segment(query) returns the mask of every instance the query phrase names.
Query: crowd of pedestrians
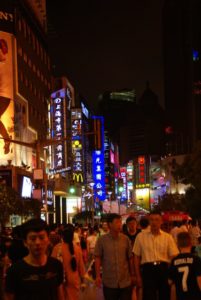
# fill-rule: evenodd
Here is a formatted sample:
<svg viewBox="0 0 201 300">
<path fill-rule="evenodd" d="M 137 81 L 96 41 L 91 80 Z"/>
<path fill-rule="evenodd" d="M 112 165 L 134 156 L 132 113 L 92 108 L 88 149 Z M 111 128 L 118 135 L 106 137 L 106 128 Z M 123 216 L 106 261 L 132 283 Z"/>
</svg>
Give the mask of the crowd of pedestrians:
<svg viewBox="0 0 201 300">
<path fill-rule="evenodd" d="M 92 227 L 89 223 L 88 226 L 67 224 L 58 226 L 49 226 L 42 219 L 31 219 L 22 225 L 2 233 L 0 243 L 0 300 L 43 300 L 79 300 L 81 294 L 88 284 L 93 284 L 98 289 L 102 289 L 105 300 L 201 300 L 201 231 L 196 221 L 192 220 L 188 222 L 184 221 L 182 223 L 174 222 L 170 232 L 162 230 L 162 218 L 159 212 L 154 211 L 148 216 L 138 220 L 133 216 L 129 216 L 123 226 L 121 216 L 117 214 L 109 214 L 103 222 Z"/>
</svg>

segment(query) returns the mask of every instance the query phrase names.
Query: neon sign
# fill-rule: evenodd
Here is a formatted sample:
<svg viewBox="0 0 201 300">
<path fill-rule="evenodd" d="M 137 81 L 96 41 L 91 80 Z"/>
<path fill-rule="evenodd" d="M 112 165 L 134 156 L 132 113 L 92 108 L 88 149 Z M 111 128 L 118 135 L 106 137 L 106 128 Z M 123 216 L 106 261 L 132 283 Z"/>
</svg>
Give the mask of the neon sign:
<svg viewBox="0 0 201 300">
<path fill-rule="evenodd" d="M 140 184 L 146 183 L 146 167 L 145 162 L 146 164 L 145 157 L 143 156 L 139 157 L 138 158 L 138 167 L 139 173 L 138 171 L 139 177 L 138 179 Z"/>
<path fill-rule="evenodd" d="M 105 189 L 105 170 L 104 151 L 104 121 L 103 117 L 95 117 L 95 116 L 92 118 L 97 118 L 101 120 L 102 140 L 102 149 L 98 151 L 93 151 L 92 155 L 93 165 L 93 171 L 94 189 L 94 198 L 102 201 L 105 200 L 106 196 Z"/>
<path fill-rule="evenodd" d="M 52 125 L 52 129 L 51 134 L 53 138 L 59 139 L 65 136 L 64 127 L 64 118 L 65 112 L 64 114 L 65 108 L 65 90 L 61 90 L 51 95 L 52 99 L 51 99 Z M 65 142 L 63 141 L 54 146 L 53 145 L 54 151 L 54 168 L 55 170 L 65 168 Z"/>
<path fill-rule="evenodd" d="M 127 198 L 127 172 L 126 167 L 121 167 L 120 170 L 120 176 L 123 180 L 123 190 L 121 194 L 121 198 L 122 200 L 126 200 Z"/>
<path fill-rule="evenodd" d="M 82 184 L 83 180 L 83 176 L 82 173 L 73 173 L 73 180 L 77 182 L 81 182 Z"/>
<path fill-rule="evenodd" d="M 72 167 L 73 171 L 73 179 L 77 182 L 83 182 L 83 152 L 82 133 L 82 114 L 80 109 L 73 109 L 71 112 L 71 128 L 72 136 L 71 140 L 73 159 Z"/>
</svg>

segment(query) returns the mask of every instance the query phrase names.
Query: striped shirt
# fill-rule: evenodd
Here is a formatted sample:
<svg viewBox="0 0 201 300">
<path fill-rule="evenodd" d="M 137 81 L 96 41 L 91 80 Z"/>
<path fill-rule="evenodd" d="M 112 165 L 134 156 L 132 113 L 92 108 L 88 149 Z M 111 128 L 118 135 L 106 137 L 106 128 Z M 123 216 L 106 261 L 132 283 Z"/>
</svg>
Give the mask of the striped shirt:
<svg viewBox="0 0 201 300">
<path fill-rule="evenodd" d="M 133 253 L 137 256 L 141 257 L 141 264 L 153 262 L 158 261 L 167 262 L 169 263 L 172 257 L 177 255 L 179 252 L 175 242 L 174 241 L 171 235 L 161 230 L 159 234 L 158 235 L 154 235 L 152 234 L 150 228 L 149 230 L 139 233 L 137 237 L 136 238 L 133 249 Z"/>
</svg>

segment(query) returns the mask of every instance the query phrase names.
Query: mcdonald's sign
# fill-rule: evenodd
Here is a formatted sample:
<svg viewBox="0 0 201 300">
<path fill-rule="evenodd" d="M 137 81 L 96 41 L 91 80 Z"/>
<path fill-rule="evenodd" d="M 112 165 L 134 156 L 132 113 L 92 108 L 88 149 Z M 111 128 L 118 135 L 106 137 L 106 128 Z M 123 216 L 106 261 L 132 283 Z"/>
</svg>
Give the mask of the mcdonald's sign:
<svg viewBox="0 0 201 300">
<path fill-rule="evenodd" d="M 82 173 L 73 173 L 73 181 L 77 182 L 81 182 L 82 184 L 83 180 L 83 176 Z"/>
</svg>

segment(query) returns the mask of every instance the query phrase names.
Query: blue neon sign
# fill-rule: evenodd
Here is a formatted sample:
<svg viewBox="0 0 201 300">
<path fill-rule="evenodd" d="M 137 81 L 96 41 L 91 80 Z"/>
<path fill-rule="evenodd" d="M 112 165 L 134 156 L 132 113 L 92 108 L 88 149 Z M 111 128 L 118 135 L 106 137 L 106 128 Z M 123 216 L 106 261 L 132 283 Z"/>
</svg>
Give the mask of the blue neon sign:
<svg viewBox="0 0 201 300">
<path fill-rule="evenodd" d="M 93 151 L 92 155 L 93 165 L 93 171 L 94 189 L 94 196 L 95 200 L 98 199 L 101 201 L 105 200 L 106 196 L 105 189 L 105 172 L 104 153 L 104 118 L 99 116 L 94 116 L 91 118 L 100 119 L 101 123 L 101 129 L 102 145 L 102 149 L 97 151 Z"/>
</svg>

